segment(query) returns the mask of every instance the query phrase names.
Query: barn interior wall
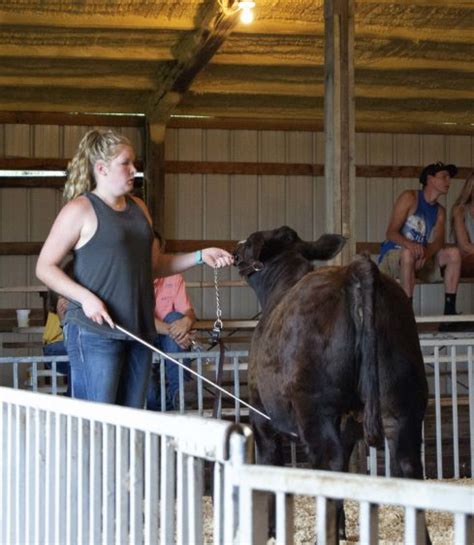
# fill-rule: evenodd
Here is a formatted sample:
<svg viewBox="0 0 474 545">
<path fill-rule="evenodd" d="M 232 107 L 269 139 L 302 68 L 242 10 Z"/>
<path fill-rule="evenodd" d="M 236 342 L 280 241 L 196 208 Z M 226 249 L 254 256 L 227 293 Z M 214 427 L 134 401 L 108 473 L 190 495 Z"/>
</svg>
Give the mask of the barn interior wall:
<svg viewBox="0 0 474 545">
<path fill-rule="evenodd" d="M 0 188 L 0 242 L 32 242 L 45 240 L 54 219 L 62 206 L 62 193 L 56 189 L 50 188 Z M 71 158 L 75 152 L 81 138 L 92 126 L 29 125 L 24 124 L 0 124 L 0 157 L 43 158 Z M 9 256 L 1 255 L 0 260 L 0 286 L 27 286 L 40 284 L 34 274 L 37 256 Z M 36 291 L 32 293 L 0 293 L 0 308 L 39 308 L 43 303 Z M 141 131 L 136 127 L 112 127 L 127 136 L 135 146 L 138 157 L 142 158 L 144 144 Z"/>
<path fill-rule="evenodd" d="M 295 176 L 168 174 L 165 183 L 165 223 L 159 227 L 167 239 L 242 239 L 254 230 L 272 228 L 283 224 L 292 225 L 304 239 L 316 238 L 324 232 L 325 218 L 324 210 L 325 194 L 323 177 Z M 305 163 L 322 164 L 324 160 L 324 134 L 316 132 L 197 129 L 168 129 L 165 148 L 167 160 Z M 439 160 L 453 162 L 459 166 L 472 167 L 474 156 L 474 138 L 469 136 L 361 133 L 356 135 L 356 165 L 422 165 Z M 53 189 L 2 188 L 0 192 L 0 242 L 43 241 L 61 205 L 61 193 Z M 81 137 L 90 127 L 6 124 L 0 126 L 0 157 L 21 157 L 70 158 Z M 405 188 L 418 188 L 417 179 L 387 178 L 356 178 L 356 241 L 379 241 L 383 239 L 391 208 L 397 195 Z M 36 258 L 24 256 L 0 256 L 0 286 L 37 285 L 34 273 Z M 246 288 L 221 289 L 221 304 L 223 316 L 231 318 L 250 318 L 259 311 L 254 295 Z M 425 286 L 418 286 L 415 295 L 415 312 L 422 314 L 438 314 L 442 309 L 442 285 Z M 198 314 L 201 318 L 213 318 L 215 314 L 215 294 L 213 289 L 192 288 L 190 292 Z M 41 301 L 36 293 L 0 294 L 0 308 L 41 307 Z M 472 286 L 463 284 L 460 288 L 459 309 L 465 313 L 474 312 Z M 139 157 L 143 157 L 142 131 L 136 127 L 123 127 L 122 131 L 134 142 Z M 213 272 L 204 266 L 188 272 L 185 277 L 190 280 L 213 280 Z M 449 209 L 464 180 L 455 180 L 445 203 Z M 219 279 L 238 279 L 235 270 L 228 269 L 219 273 Z"/>
<path fill-rule="evenodd" d="M 242 239 L 255 230 L 273 228 L 285 223 L 296 229 L 302 238 L 315 239 L 325 231 L 325 190 L 323 177 L 289 176 L 173 174 L 166 177 L 166 206 L 163 230 L 166 237 L 172 239 Z M 320 132 L 194 129 L 168 129 L 165 150 L 167 160 L 196 161 L 229 161 L 301 163 L 324 164 L 324 135 Z M 452 162 L 461 167 L 472 167 L 474 163 L 474 138 L 469 136 L 357 133 L 355 165 L 423 166 L 436 161 Z M 378 242 L 383 240 L 391 209 L 398 195 L 405 189 L 419 187 L 418 179 L 394 178 L 358 178 L 356 180 L 356 197 L 355 208 L 357 241 Z M 224 315 L 236 318 L 249 318 L 257 311 L 254 296 L 245 289 L 234 289 L 224 295 Z M 414 299 L 415 313 L 425 315 L 442 313 L 443 289 L 442 285 L 421 285 L 416 288 Z M 199 314 L 211 318 L 215 308 L 213 289 L 195 290 L 191 292 Z M 472 286 L 464 284 L 459 287 L 458 309 L 464 313 L 474 313 Z M 448 197 L 440 200 L 449 211 L 464 180 L 454 179 Z M 190 279 L 211 278 L 209 271 L 194 270 L 186 275 Z M 234 270 L 220 273 L 222 277 L 237 278 Z"/>
</svg>

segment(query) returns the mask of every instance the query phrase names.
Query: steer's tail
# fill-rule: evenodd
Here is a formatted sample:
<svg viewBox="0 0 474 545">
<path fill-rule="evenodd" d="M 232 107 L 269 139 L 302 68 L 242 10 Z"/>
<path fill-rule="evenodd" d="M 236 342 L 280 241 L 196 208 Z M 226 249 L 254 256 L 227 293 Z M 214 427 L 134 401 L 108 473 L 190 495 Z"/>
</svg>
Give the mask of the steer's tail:
<svg viewBox="0 0 474 545">
<path fill-rule="evenodd" d="M 348 286 L 350 308 L 356 334 L 356 348 L 355 352 L 358 369 L 358 388 L 359 394 L 364 404 L 364 411 L 363 424 L 366 443 L 371 446 L 379 446 L 383 437 L 383 429 L 381 417 L 379 387 L 377 348 L 377 338 L 375 326 L 375 300 L 377 285 L 379 281 L 379 272 L 377 267 L 368 256 L 358 256 L 348 268 L 349 278 Z"/>
</svg>

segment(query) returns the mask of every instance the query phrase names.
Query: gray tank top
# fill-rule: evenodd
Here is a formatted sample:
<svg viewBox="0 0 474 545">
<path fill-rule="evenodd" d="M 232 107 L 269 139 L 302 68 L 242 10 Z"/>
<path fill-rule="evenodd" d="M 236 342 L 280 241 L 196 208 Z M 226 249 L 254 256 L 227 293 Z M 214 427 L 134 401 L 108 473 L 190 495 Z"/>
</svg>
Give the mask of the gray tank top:
<svg viewBox="0 0 474 545">
<path fill-rule="evenodd" d="M 91 203 L 97 216 L 97 230 L 91 239 L 80 248 L 74 251 L 74 277 L 77 282 L 97 295 L 105 304 L 114 322 L 122 326 L 135 334 L 148 340 L 152 339 L 156 334 L 154 323 L 154 298 L 151 253 L 153 234 L 151 227 L 142 210 L 131 197 L 127 197 L 124 211 L 115 211 L 93 193 L 85 193 Z M 88 319 L 77 303 L 70 303 L 65 321 L 75 323 L 109 338 L 123 339 L 128 338 L 122 333 L 112 329 L 106 324 L 100 325 Z"/>
</svg>

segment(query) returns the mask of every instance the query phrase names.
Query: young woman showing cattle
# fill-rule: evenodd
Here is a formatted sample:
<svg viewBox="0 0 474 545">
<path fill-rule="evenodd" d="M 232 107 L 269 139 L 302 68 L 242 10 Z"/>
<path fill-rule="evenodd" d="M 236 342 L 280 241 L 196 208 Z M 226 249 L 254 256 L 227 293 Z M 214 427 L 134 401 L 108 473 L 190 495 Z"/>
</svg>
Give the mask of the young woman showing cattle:
<svg viewBox="0 0 474 545">
<path fill-rule="evenodd" d="M 136 341 L 130 340 L 114 327 L 115 322 L 148 342 L 155 338 L 153 278 L 181 272 L 199 263 L 220 267 L 231 264 L 232 256 L 224 250 L 213 248 L 201 250 L 198 261 L 194 252 L 177 256 L 161 255 L 153 235 L 150 215 L 143 201 L 130 194 L 133 188 L 136 171 L 134 149 L 127 138 L 110 130 L 91 130 L 82 138 L 76 154 L 68 166 L 68 177 L 64 191 L 65 205 L 58 215 L 44 244 L 37 263 L 36 274 L 47 286 L 70 300 L 65 319 L 67 330 L 67 347 L 71 368 L 72 396 L 78 398 L 113 403 L 140 408 L 144 405 L 151 364 L 151 351 Z M 74 278 L 70 278 L 61 270 L 61 263 L 71 250 L 74 254 Z"/>
<path fill-rule="evenodd" d="M 392 476 L 422 479 L 421 433 L 428 393 L 423 361 L 412 307 L 402 288 L 394 281 L 381 273 L 369 257 L 359 256 L 349 266 L 314 268 L 311 261 L 331 259 L 344 245 L 344 237 L 324 234 L 317 242 L 303 242 L 289 226 L 274 230 L 254 233 L 234 250 L 234 261 L 241 274 L 255 291 L 262 307 L 262 316 L 252 338 L 248 376 L 250 403 L 270 417 L 269 421 L 252 412 L 250 416 L 256 440 L 259 463 L 283 465 L 282 437 L 297 435 L 306 448 L 312 468 L 347 472 L 351 453 L 357 440 L 363 436 L 368 446 L 380 446 L 385 436 L 389 444 Z M 338 511 L 338 528 L 344 536 L 342 503 Z"/>
</svg>

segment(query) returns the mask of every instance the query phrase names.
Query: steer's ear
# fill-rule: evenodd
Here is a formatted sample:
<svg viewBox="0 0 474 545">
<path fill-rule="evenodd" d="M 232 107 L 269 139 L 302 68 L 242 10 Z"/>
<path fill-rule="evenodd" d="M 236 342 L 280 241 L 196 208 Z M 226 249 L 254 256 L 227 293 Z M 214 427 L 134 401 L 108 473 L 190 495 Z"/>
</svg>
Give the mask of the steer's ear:
<svg viewBox="0 0 474 545">
<path fill-rule="evenodd" d="M 316 242 L 306 242 L 302 248 L 302 253 L 308 260 L 319 260 L 323 261 L 331 259 L 341 251 L 346 241 L 346 238 L 340 235 L 332 234 L 324 234 Z"/>
</svg>

